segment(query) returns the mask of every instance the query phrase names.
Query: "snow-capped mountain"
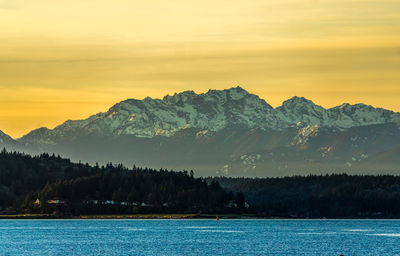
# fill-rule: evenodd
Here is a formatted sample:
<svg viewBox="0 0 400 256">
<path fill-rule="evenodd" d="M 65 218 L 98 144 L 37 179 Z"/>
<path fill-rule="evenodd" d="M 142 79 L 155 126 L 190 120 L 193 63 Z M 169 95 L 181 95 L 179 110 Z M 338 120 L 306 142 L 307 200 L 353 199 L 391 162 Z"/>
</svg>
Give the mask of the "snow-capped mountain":
<svg viewBox="0 0 400 256">
<path fill-rule="evenodd" d="M 326 109 L 313 103 L 313 102 L 302 97 L 294 97 L 286 101 L 279 107 L 275 109 L 280 119 L 284 121 L 283 127 L 284 126 L 300 122 L 306 125 L 317 125 L 341 129 L 378 124 L 382 124 L 395 123 L 400 125 L 400 113 L 396 113 L 392 111 L 373 107 L 368 105 L 360 104 L 351 105 L 346 103 L 336 107 L 328 109 Z"/>
<path fill-rule="evenodd" d="M 133 135 L 137 137 L 150 138 L 157 136 L 163 136 L 170 137 L 180 130 L 191 128 L 201 131 L 216 132 L 234 125 L 240 125 L 250 128 L 259 128 L 265 130 L 281 130 L 296 125 L 308 126 L 318 125 L 340 129 L 377 124 L 395 123 L 400 125 L 400 114 L 390 111 L 361 104 L 353 105 L 346 104 L 330 109 L 326 109 L 304 98 L 294 97 L 284 102 L 282 106 L 275 109 L 258 96 L 249 93 L 240 87 L 223 90 L 211 90 L 203 94 L 197 94 L 192 91 L 187 91 L 160 99 L 146 98 L 142 100 L 128 99 L 112 106 L 107 112 L 94 115 L 84 120 L 68 121 L 52 130 L 45 128 L 36 129 L 19 140 L 24 143 L 54 144 L 63 140 L 86 135 L 117 136 L 122 135 Z"/>
<path fill-rule="evenodd" d="M 204 94 L 199 95 L 190 90 L 171 96 L 166 96 L 162 99 L 152 99 L 148 97 L 143 100 L 128 99 L 112 106 L 107 112 L 94 115 L 85 120 L 72 121 L 70 120 L 52 130 L 41 128 L 26 135 L 20 141 L 26 143 L 39 142 L 45 144 L 52 144 L 58 141 L 76 136 L 89 135 L 115 136 L 122 135 L 133 135 L 137 137 L 148 138 L 156 136 L 172 136 L 178 131 L 189 128 L 214 132 L 235 124 L 245 125 L 249 127 L 276 127 L 276 120 L 274 116 L 274 109 L 258 96 L 251 94 L 239 87 L 223 91 L 211 90 Z"/>
<path fill-rule="evenodd" d="M 329 114 L 332 125 L 341 128 L 349 128 L 353 127 L 370 125 L 381 124 L 394 123 L 400 126 L 400 113 L 398 113 L 380 108 L 375 108 L 371 106 L 363 104 L 357 104 L 353 105 L 347 104 L 342 104 L 342 105 L 329 109 Z"/>
<path fill-rule="evenodd" d="M 276 108 L 271 107 L 266 101 L 240 87 L 223 90 L 210 90 L 203 94 L 187 91 L 158 99 L 146 98 L 142 100 L 129 99 L 116 104 L 106 112 L 97 114 L 83 120 L 69 120 L 54 129 L 40 128 L 29 133 L 17 141 L 24 151 L 33 153 L 44 151 L 58 153 L 76 160 L 104 163 L 110 161 L 123 163 L 127 165 L 136 164 L 154 167 L 163 167 L 179 169 L 194 169 L 205 175 L 242 175 L 255 176 L 282 175 L 299 173 L 343 171 L 375 172 L 377 168 L 397 173 L 400 162 L 400 158 L 390 157 L 390 162 L 384 164 L 369 159 L 384 159 L 375 155 L 400 146 L 400 114 L 392 111 L 361 104 L 352 105 L 344 104 L 327 110 L 302 97 L 293 97 Z"/>
</svg>

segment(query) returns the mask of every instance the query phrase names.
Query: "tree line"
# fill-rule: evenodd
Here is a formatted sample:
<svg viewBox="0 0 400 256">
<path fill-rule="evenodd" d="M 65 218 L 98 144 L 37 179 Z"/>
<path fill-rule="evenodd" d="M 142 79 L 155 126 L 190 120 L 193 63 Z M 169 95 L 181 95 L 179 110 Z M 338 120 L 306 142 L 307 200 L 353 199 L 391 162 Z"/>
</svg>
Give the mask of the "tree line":
<svg viewBox="0 0 400 256">
<path fill-rule="evenodd" d="M 120 164 L 116 165 L 109 163 L 104 166 L 74 163 L 67 159 L 45 153 L 37 156 L 32 156 L 15 152 L 8 152 L 3 149 L 0 153 L 0 213 L 56 213 L 62 215 L 96 214 L 107 213 L 192 213 L 200 212 L 207 213 L 254 213 L 261 217 L 316 218 L 400 218 L 400 176 L 384 175 L 352 175 L 342 174 L 297 176 L 278 178 L 228 178 L 224 177 L 204 178 L 195 178 L 192 171 L 175 172 L 163 169 L 157 170 L 135 167 L 127 168 Z"/>
<path fill-rule="evenodd" d="M 209 178 L 209 181 L 217 181 L 226 189 L 237 191 L 243 191 L 246 197 L 246 201 L 253 205 L 259 216 L 267 217 L 328 218 L 400 218 L 400 176 L 386 175 L 359 175 L 333 174 L 331 175 L 320 175 L 298 176 L 278 178 L 228 178 L 224 177 L 214 178 Z"/>
<path fill-rule="evenodd" d="M 233 193 L 222 188 L 217 181 L 209 182 L 202 178 L 195 178 L 193 171 L 186 171 L 176 172 L 163 169 L 157 170 L 135 167 L 127 168 L 120 164 L 116 165 L 109 163 L 104 166 L 74 163 L 67 159 L 45 153 L 38 156 L 32 156 L 15 152 L 7 152 L 4 148 L 0 154 L 0 211 L 11 213 L 56 213 L 62 215 L 97 214 L 108 213 L 195 213 L 199 212 L 208 213 L 240 212 L 244 205 L 244 198 L 242 193 Z M 235 208 L 228 204 L 235 202 Z"/>
</svg>

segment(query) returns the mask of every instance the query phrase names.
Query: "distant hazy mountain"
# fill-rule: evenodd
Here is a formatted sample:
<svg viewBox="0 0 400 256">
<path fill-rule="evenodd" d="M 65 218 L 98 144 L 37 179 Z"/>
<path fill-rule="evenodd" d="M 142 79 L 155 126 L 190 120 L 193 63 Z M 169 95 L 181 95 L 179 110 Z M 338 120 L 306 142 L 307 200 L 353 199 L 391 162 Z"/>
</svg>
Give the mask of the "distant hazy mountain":
<svg viewBox="0 0 400 256">
<path fill-rule="evenodd" d="M 15 143 L 16 143 L 11 137 L 0 130 L 0 145 L 6 146 L 10 146 L 14 144 Z"/>
<path fill-rule="evenodd" d="M 294 97 L 284 102 L 280 107 L 274 108 L 254 94 L 249 93 L 240 87 L 223 90 L 210 90 L 202 95 L 188 91 L 158 99 L 147 98 L 143 100 L 128 99 L 112 106 L 107 112 L 94 115 L 84 120 L 69 120 L 52 130 L 41 128 L 33 131 L 18 140 L 19 147 L 29 152 L 49 151 L 62 154 L 77 160 L 104 163 L 109 161 L 158 167 L 194 169 L 198 175 L 224 175 L 265 176 L 317 172 L 397 173 L 400 160 L 396 155 L 399 151 L 396 147 L 400 146 L 400 113 L 361 104 L 352 105 L 344 104 L 327 110 L 304 98 Z M 382 158 L 382 154 L 391 156 Z"/>
</svg>

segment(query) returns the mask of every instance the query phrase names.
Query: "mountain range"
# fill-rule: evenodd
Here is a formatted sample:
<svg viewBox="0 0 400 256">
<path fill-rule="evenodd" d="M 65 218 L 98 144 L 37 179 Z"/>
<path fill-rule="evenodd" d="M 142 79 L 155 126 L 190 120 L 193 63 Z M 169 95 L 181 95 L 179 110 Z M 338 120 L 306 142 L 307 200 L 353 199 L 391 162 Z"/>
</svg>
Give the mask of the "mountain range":
<svg viewBox="0 0 400 256">
<path fill-rule="evenodd" d="M 39 128 L 16 140 L 0 131 L 0 144 L 11 149 L 36 154 L 44 151 L 91 163 L 98 162 L 103 164 L 112 161 L 130 166 L 134 164 L 156 168 L 193 169 L 197 175 L 258 176 L 278 176 L 299 174 L 344 172 L 351 173 L 400 174 L 400 113 L 363 104 L 343 104 L 334 108 L 326 109 L 302 97 L 294 97 L 284 102 L 281 107 L 273 108 L 264 100 L 240 87 L 223 90 L 210 90 L 206 93 L 197 94 L 191 90 L 158 99 L 146 98 L 142 100 L 128 99 L 114 105 L 106 112 L 95 114 L 84 120 L 69 120 L 53 129 Z"/>
</svg>

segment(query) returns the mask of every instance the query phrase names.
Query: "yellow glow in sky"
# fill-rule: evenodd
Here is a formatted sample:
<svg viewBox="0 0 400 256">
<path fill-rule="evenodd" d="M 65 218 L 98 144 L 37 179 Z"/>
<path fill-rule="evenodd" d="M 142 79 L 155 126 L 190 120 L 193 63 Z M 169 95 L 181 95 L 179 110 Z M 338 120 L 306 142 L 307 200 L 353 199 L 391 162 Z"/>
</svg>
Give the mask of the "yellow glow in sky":
<svg viewBox="0 0 400 256">
<path fill-rule="evenodd" d="M 116 102 L 129 98 L 160 97 L 185 90 L 193 90 L 200 93 L 211 89 L 223 89 L 239 85 L 263 98 L 275 107 L 294 95 L 306 97 L 325 107 L 332 107 L 344 102 L 355 103 L 361 102 L 400 111 L 400 2 L 396 0 L 227 0 L 210 1 L 174 0 L 165 1 L 107 0 L 0 0 L 0 130 L 14 137 L 19 137 L 31 130 L 42 126 L 53 127 L 68 119 L 80 119 L 107 109 Z"/>
</svg>

